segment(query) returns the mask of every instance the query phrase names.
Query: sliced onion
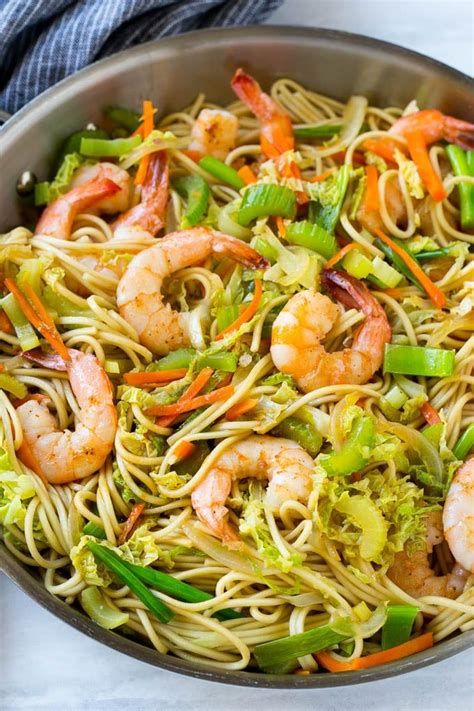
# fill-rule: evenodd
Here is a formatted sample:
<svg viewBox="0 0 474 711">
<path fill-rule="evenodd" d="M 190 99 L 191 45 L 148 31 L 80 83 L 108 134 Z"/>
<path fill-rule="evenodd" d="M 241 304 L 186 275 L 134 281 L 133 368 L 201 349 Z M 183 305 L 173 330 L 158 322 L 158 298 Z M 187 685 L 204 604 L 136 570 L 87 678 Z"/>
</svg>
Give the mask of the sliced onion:
<svg viewBox="0 0 474 711">
<path fill-rule="evenodd" d="M 251 575 L 256 575 L 257 571 L 257 561 L 252 562 L 251 558 L 238 551 L 230 549 L 222 544 L 215 538 L 208 535 L 201 531 L 197 526 L 190 523 L 184 523 L 183 529 L 187 536 L 197 548 L 221 564 L 224 565 L 232 570 L 236 570 L 244 574 Z"/>
<path fill-rule="evenodd" d="M 344 110 L 343 117 L 342 128 L 340 136 L 340 142 L 346 146 L 350 145 L 359 133 L 364 121 L 366 109 L 368 105 L 367 99 L 362 96 L 351 96 Z"/>
<path fill-rule="evenodd" d="M 296 607 L 308 607 L 306 606 L 321 604 L 325 601 L 323 597 L 320 593 L 313 592 L 310 592 L 297 595 L 280 595 L 279 597 L 287 601 Z"/>
<path fill-rule="evenodd" d="M 428 473 L 434 477 L 437 482 L 442 483 L 444 478 L 444 471 L 443 462 L 439 453 L 436 449 L 422 433 L 414 429 L 398 423 L 390 422 L 385 422 L 384 429 L 408 444 L 411 449 L 418 454 L 426 466 Z"/>
</svg>

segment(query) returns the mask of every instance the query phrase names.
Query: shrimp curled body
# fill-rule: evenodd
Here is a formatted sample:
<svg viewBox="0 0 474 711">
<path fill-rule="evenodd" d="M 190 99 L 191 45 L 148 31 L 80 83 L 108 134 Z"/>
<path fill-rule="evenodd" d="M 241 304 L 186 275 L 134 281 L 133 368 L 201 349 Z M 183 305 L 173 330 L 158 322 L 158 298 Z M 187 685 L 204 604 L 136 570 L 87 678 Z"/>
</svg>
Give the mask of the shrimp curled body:
<svg viewBox="0 0 474 711">
<path fill-rule="evenodd" d="M 293 376 L 301 390 L 308 392 L 320 387 L 336 384 L 362 384 L 368 382 L 382 363 L 385 344 L 391 340 L 391 330 L 384 310 L 361 282 L 341 272 L 326 270 L 323 276 L 323 284 L 346 306 L 359 308 L 367 316 L 354 338 L 351 347 L 335 353 L 328 353 L 320 342 L 332 328 L 339 315 L 338 307 L 327 297 L 312 289 L 302 291 L 292 297 L 277 317 L 272 328 L 271 354 L 276 367 L 282 372 Z"/>
<path fill-rule="evenodd" d="M 191 498 L 193 507 L 199 519 L 210 528 L 214 535 L 222 539 L 227 545 L 235 545 L 241 540 L 227 520 L 228 509 L 224 506 L 231 490 L 232 482 L 236 480 L 251 477 L 269 481 L 265 496 L 265 503 L 274 510 L 278 509 L 285 500 L 305 501 L 311 492 L 314 463 L 310 455 L 299 445 L 291 440 L 262 435 L 253 435 L 231 446 L 217 459 L 205 478 L 194 490 Z"/>
<path fill-rule="evenodd" d="M 471 458 L 458 469 L 454 477 L 446 498 L 443 510 L 443 518 L 444 534 L 454 558 L 470 573 L 474 573 L 474 458 Z"/>
<path fill-rule="evenodd" d="M 52 484 L 62 484 L 86 477 L 99 470 L 112 449 L 117 425 L 117 418 L 109 379 L 101 365 L 93 355 L 70 349 L 71 361 L 58 367 L 55 361 L 63 361 L 56 356 L 49 357 L 52 367 L 68 372 L 71 387 L 80 408 L 79 422 L 74 430 L 58 431 L 56 418 L 51 414 L 44 401 L 30 400 L 18 407 L 17 412 L 25 439 L 44 477 Z"/>
<path fill-rule="evenodd" d="M 121 315 L 137 332 L 141 343 L 157 354 L 164 355 L 177 348 L 189 345 L 189 338 L 186 332 L 187 314 L 174 311 L 169 304 L 164 303 L 161 291 L 164 279 L 179 270 L 200 262 L 212 254 L 221 254 L 232 258 L 241 263 L 253 268 L 264 268 L 268 263 L 258 253 L 240 240 L 215 231 L 197 228 L 169 234 L 153 246 L 142 251 L 132 259 L 117 288 L 117 302 Z"/>
<path fill-rule="evenodd" d="M 238 128 L 238 120 L 235 115 L 227 111 L 220 109 L 210 109 L 206 108 L 201 111 L 193 126 L 191 133 L 191 141 L 188 148 L 192 151 L 196 151 L 203 155 L 210 155 L 222 160 L 234 149 L 235 145 Z"/>
</svg>

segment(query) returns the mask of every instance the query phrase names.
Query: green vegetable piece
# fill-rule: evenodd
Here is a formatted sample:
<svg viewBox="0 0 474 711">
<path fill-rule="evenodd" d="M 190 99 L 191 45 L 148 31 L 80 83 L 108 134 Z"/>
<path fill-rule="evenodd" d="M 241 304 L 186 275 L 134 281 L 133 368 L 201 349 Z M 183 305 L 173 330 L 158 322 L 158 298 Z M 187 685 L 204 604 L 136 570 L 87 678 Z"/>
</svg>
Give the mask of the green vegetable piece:
<svg viewBox="0 0 474 711">
<path fill-rule="evenodd" d="M 408 641 L 411 635 L 414 621 L 419 611 L 418 607 L 410 605 L 403 605 L 389 604 L 387 608 L 387 619 L 382 629 L 382 637 L 381 642 L 382 650 L 386 650 L 404 643 Z"/>
<path fill-rule="evenodd" d="M 71 134 L 66 140 L 63 145 L 58 158 L 58 166 L 62 163 L 67 154 L 80 153 L 81 142 L 83 138 L 108 139 L 109 135 L 105 130 L 96 128 L 97 129 L 85 129 Z"/>
<path fill-rule="evenodd" d="M 358 495 L 354 495 L 340 500 L 335 507 L 337 511 L 346 515 L 357 527 L 361 529 L 360 552 L 362 559 L 369 561 L 376 560 L 384 548 L 387 541 L 387 535 L 388 525 L 380 511 L 378 509 L 376 503 L 366 496 Z"/>
<path fill-rule="evenodd" d="M 329 138 L 340 133 L 342 127 L 341 124 L 319 124 L 315 125 L 307 125 L 298 127 L 294 127 L 294 136 L 297 138 Z"/>
<path fill-rule="evenodd" d="M 417 260 L 436 258 L 450 255 L 451 247 L 440 248 L 440 249 L 417 253 L 416 256 Z"/>
<path fill-rule="evenodd" d="M 35 187 L 35 206 L 50 203 L 66 192 L 71 182 L 74 173 L 77 169 L 83 163 L 84 159 L 79 153 L 68 153 L 63 159 L 52 182 L 37 183 Z"/>
<path fill-rule="evenodd" d="M 121 157 L 136 148 L 141 144 L 142 138 L 138 135 L 127 138 L 106 139 L 92 138 L 85 137 L 81 139 L 80 150 L 79 152 L 83 155 L 93 157 Z"/>
<path fill-rule="evenodd" d="M 315 427 L 308 423 L 300 420 L 295 417 L 290 416 L 281 421 L 277 427 L 273 429 L 272 433 L 282 437 L 285 437 L 294 441 L 304 448 L 314 458 L 319 452 L 322 445 L 322 437 Z"/>
<path fill-rule="evenodd" d="M 191 455 L 182 460 L 175 463 L 174 467 L 173 467 L 177 474 L 181 476 L 186 475 L 194 475 L 198 470 L 210 452 L 209 445 L 205 441 L 194 443 L 195 447 Z"/>
<path fill-rule="evenodd" d="M 126 130 L 130 133 L 134 132 L 138 127 L 141 121 L 141 117 L 139 113 L 127 108 L 118 106 L 109 106 L 104 109 L 103 113 L 107 118 Z"/>
<path fill-rule="evenodd" d="M 349 638 L 350 635 L 343 635 L 333 631 L 329 625 L 323 625 L 309 631 L 293 635 L 257 645 L 254 650 L 254 656 L 260 668 L 272 667 L 305 655 L 319 652 L 328 648 L 344 640 Z"/>
<path fill-rule="evenodd" d="M 474 228 L 474 185 L 467 182 L 462 182 L 458 184 L 461 219 L 461 227 L 466 230 Z M 471 177 L 466 152 L 461 148 L 454 144 L 448 144 L 445 149 L 455 176 L 462 177 Z"/>
<path fill-rule="evenodd" d="M 380 249 L 395 268 L 399 272 L 409 281 L 418 287 L 421 291 L 425 291 L 416 277 L 414 277 L 412 273 L 401 258 L 387 245 L 381 240 L 377 238 L 374 242 L 375 246 Z M 413 259 L 417 259 L 417 254 L 416 256 L 410 253 Z M 404 246 L 400 245 L 404 249 L 408 252 Z M 400 244 L 398 240 L 396 244 Z"/>
<path fill-rule="evenodd" d="M 441 421 L 432 425 L 425 427 L 422 431 L 423 436 L 436 448 L 439 449 L 440 445 L 441 438 L 443 434 L 444 429 L 444 425 Z"/>
<path fill-rule="evenodd" d="M 169 608 L 150 591 L 144 584 L 124 563 L 125 562 L 110 550 L 101 545 L 88 540 L 87 545 L 94 555 L 97 558 L 119 578 L 145 605 L 161 622 L 166 623 L 170 621 L 174 616 L 174 612 Z"/>
<path fill-rule="evenodd" d="M 258 235 L 252 243 L 255 250 L 264 257 L 273 265 L 278 259 L 278 251 L 266 240 Z"/>
<path fill-rule="evenodd" d="M 330 259 L 336 252 L 338 248 L 334 235 L 329 233 L 322 227 L 307 221 L 289 223 L 285 237 L 289 243 L 298 245 L 312 250 L 320 254 L 326 259 Z"/>
<path fill-rule="evenodd" d="M 0 389 L 1 389 L 10 393 L 17 398 L 22 398 L 26 397 L 28 391 L 26 385 L 13 376 L 7 373 L 0 373 Z"/>
<path fill-rule="evenodd" d="M 403 275 L 379 257 L 377 256 L 373 258 L 372 263 L 371 273 L 382 287 L 383 288 L 396 288 L 403 279 Z"/>
<path fill-rule="evenodd" d="M 8 294 L 0 300 L 0 306 L 5 312 L 13 326 L 17 337 L 19 340 L 22 351 L 27 351 L 37 347 L 41 344 L 40 343 L 33 328 L 29 322 L 12 294 Z"/>
<path fill-rule="evenodd" d="M 360 470 L 367 464 L 370 450 L 373 444 L 375 429 L 374 420 L 370 417 L 363 416 L 356 419 L 351 433 L 339 451 L 335 451 L 330 454 L 324 454 L 319 457 L 319 462 L 326 470 L 329 475 L 335 476 L 348 475 Z"/>
<path fill-rule="evenodd" d="M 181 222 L 181 229 L 187 229 L 201 222 L 207 210 L 210 196 L 210 192 L 208 184 L 199 176 L 183 176 L 173 181 L 173 185 L 181 196 L 186 198 L 188 202 L 185 213 Z"/>
<path fill-rule="evenodd" d="M 464 460 L 470 452 L 474 447 L 474 423 L 471 423 L 466 429 L 458 440 L 453 449 L 454 456 L 459 460 Z"/>
<path fill-rule="evenodd" d="M 34 190 L 34 200 L 35 206 L 39 206 L 44 205 L 49 203 L 50 199 L 50 184 L 46 181 L 36 183 Z"/>
<path fill-rule="evenodd" d="M 114 629 L 128 623 L 129 619 L 129 614 L 112 608 L 105 600 L 104 597 L 98 588 L 94 586 L 90 586 L 80 593 L 80 601 L 83 608 L 90 618 L 98 624 L 106 629 Z"/>
<path fill-rule="evenodd" d="M 235 372 L 237 368 L 237 359 L 234 353 L 228 352 L 220 352 L 216 353 L 212 353 L 199 356 L 196 361 L 196 366 L 198 370 L 208 367 L 212 368 L 214 370 L 220 370 L 226 372 Z"/>
<path fill-rule="evenodd" d="M 347 273 L 358 279 L 365 279 L 372 271 L 373 266 L 372 261 L 356 249 L 346 254 L 342 261 L 342 265 Z"/>
<path fill-rule="evenodd" d="M 256 184 L 248 187 L 244 193 L 238 215 L 237 219 L 240 225 L 247 226 L 255 219 L 267 216 L 281 216 L 287 218 L 293 219 L 296 213 L 296 197 L 294 192 L 290 188 L 274 184 Z"/>
<path fill-rule="evenodd" d="M 242 189 L 245 185 L 245 183 L 240 176 L 237 171 L 230 166 L 212 156 L 206 156 L 199 161 L 199 166 L 217 179 L 229 185 L 237 190 Z"/>
<path fill-rule="evenodd" d="M 229 326 L 238 318 L 239 312 L 239 306 L 235 305 L 223 306 L 218 308 L 217 311 L 216 316 L 218 332 L 219 333 L 225 330 Z"/>
<path fill-rule="evenodd" d="M 337 174 L 336 183 L 337 199 L 334 204 L 324 206 L 317 203 L 311 202 L 308 215 L 308 219 L 312 222 L 314 222 L 331 234 L 333 234 L 339 218 L 349 181 L 350 173 L 350 169 L 348 165 L 344 165 L 339 170 Z"/>
<path fill-rule="evenodd" d="M 455 366 L 455 351 L 443 349 L 391 344 L 385 346 L 384 364 L 383 365 L 384 373 L 396 373 L 401 374 L 434 377 L 447 377 L 453 374 Z"/>
<path fill-rule="evenodd" d="M 196 354 L 195 350 L 187 348 L 181 348 L 171 352 L 159 360 L 157 364 L 157 369 L 160 371 L 173 370 L 188 367 Z"/>
<path fill-rule="evenodd" d="M 85 524 L 83 531 L 83 535 L 89 535 L 102 540 L 106 539 L 106 534 L 104 529 L 91 521 L 90 521 Z"/>
</svg>

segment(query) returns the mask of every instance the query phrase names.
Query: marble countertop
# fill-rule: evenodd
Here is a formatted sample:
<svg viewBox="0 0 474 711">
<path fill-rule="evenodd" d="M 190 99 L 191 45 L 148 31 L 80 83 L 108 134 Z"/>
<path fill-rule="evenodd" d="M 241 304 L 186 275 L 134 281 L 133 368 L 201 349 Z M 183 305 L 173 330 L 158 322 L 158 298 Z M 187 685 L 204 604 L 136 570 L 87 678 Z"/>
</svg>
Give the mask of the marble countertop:
<svg viewBox="0 0 474 711">
<path fill-rule="evenodd" d="M 444 711 L 451 703 L 457 711 L 472 711 L 474 688 L 474 652 L 466 652 L 442 663 L 404 676 L 357 687 L 315 691 L 256 690 L 212 684 L 179 676 L 150 667 L 102 646 L 59 621 L 29 599 L 0 573 L 0 710 L 5 711 L 149 711 L 161 708 L 171 711 L 203 711 L 210 708 L 238 711 L 258 704 L 261 709 L 290 709 L 300 711 L 316 707 L 324 711 L 331 711 L 349 706 L 366 709 L 406 711 L 421 707 L 426 711 Z M 271 22 L 325 27 L 356 32 L 397 43 L 434 57 L 472 75 L 474 71 L 474 7 L 470 0 L 287 0 L 272 18 Z"/>
</svg>

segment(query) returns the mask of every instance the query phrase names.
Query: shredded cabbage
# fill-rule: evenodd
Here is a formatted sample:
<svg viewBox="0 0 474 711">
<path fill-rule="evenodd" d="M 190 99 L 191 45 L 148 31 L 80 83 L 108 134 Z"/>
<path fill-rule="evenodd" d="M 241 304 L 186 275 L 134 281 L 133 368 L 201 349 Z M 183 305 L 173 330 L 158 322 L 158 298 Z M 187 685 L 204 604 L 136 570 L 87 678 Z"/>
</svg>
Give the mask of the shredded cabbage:
<svg viewBox="0 0 474 711">
<path fill-rule="evenodd" d="M 407 159 L 403 153 L 397 149 L 395 149 L 394 156 L 398 164 L 401 173 L 405 180 L 410 195 L 415 198 L 422 199 L 425 195 L 424 186 L 415 163 L 411 160 Z"/>
<path fill-rule="evenodd" d="M 23 530 L 26 511 L 29 501 L 36 493 L 34 481 L 30 475 L 23 474 L 19 475 L 15 472 L 12 466 L 7 451 L 0 446 L 0 523 L 6 526 L 15 525 Z"/>
</svg>

